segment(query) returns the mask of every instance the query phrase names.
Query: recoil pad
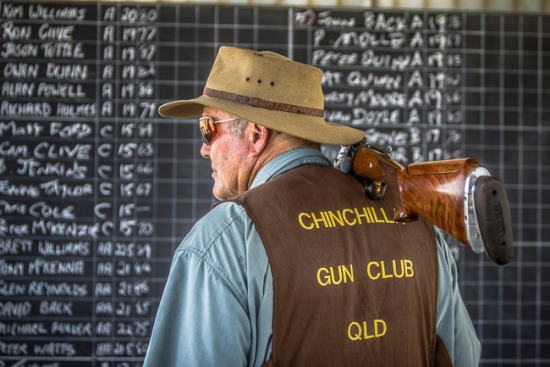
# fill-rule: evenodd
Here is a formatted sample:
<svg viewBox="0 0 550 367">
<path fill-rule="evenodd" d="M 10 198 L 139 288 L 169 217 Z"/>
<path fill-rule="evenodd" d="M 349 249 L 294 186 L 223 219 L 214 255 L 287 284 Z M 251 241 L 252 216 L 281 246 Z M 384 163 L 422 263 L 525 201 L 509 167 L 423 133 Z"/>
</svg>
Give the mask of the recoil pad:
<svg viewBox="0 0 550 367">
<path fill-rule="evenodd" d="M 473 195 L 475 212 L 478 219 L 478 225 L 486 253 L 493 261 L 500 265 L 504 265 L 511 261 L 513 256 L 513 239 L 512 222 L 507 195 L 503 184 L 498 178 L 491 176 L 481 176 L 477 180 L 474 186 Z"/>
</svg>

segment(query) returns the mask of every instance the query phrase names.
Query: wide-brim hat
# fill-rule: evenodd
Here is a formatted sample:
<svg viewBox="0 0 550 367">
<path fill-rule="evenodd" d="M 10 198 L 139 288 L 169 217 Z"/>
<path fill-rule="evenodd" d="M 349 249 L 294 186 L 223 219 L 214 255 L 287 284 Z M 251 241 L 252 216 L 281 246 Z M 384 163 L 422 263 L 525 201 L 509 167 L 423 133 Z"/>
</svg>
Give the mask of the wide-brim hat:
<svg viewBox="0 0 550 367">
<path fill-rule="evenodd" d="M 160 116 L 176 118 L 189 118 L 200 117 L 204 106 L 220 109 L 228 113 L 271 129 L 311 141 L 326 144 L 348 145 L 356 143 L 363 139 L 364 135 L 362 131 L 347 126 L 325 122 L 324 117 L 324 98 L 321 83 L 323 73 L 320 69 L 294 61 L 276 53 L 268 51 L 261 52 L 233 47 L 222 46 L 219 51 L 207 80 L 203 93 L 200 97 L 188 100 L 180 100 L 164 104 L 159 107 Z"/>
</svg>

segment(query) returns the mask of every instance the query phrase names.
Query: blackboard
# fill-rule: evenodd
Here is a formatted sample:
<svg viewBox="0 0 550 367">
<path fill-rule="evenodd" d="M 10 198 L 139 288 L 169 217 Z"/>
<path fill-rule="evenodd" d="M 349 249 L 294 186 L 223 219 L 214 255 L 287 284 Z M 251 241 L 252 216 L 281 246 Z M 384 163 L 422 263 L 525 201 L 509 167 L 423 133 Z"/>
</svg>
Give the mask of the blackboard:
<svg viewBox="0 0 550 367">
<path fill-rule="evenodd" d="M 550 263 L 550 168 L 548 162 L 550 137 L 550 17 L 544 15 L 357 9 L 334 9 L 101 2 L 39 3 L 4 1 L 0 6 L 0 72 L 0 366 L 140 366 L 147 347 L 152 325 L 174 249 L 196 220 L 209 210 L 212 203 L 209 163 L 199 156 L 200 142 L 196 121 L 163 119 L 155 111 L 164 101 L 199 96 L 219 45 L 272 50 L 323 69 L 327 120 L 366 129 L 372 143 L 393 146 L 393 156 L 402 163 L 468 156 L 477 158 L 507 186 L 514 224 L 515 252 L 513 262 L 502 268 L 450 241 L 458 264 L 461 291 L 483 345 L 482 365 L 538 365 L 550 364 L 550 277 L 546 269 Z M 323 147 L 328 156 L 335 154 L 335 147 Z"/>
</svg>

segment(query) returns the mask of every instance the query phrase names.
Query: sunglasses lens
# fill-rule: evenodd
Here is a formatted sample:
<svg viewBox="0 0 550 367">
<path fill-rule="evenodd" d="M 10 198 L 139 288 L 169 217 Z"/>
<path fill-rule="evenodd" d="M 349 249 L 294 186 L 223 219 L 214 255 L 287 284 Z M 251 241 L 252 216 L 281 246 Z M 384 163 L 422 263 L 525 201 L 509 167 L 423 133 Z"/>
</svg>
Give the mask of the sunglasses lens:
<svg viewBox="0 0 550 367">
<path fill-rule="evenodd" d="M 212 118 L 208 116 L 204 116 L 199 118 L 200 131 L 202 139 L 204 143 L 204 144 L 209 145 L 213 138 L 213 136 L 215 132 L 215 124 Z"/>
</svg>

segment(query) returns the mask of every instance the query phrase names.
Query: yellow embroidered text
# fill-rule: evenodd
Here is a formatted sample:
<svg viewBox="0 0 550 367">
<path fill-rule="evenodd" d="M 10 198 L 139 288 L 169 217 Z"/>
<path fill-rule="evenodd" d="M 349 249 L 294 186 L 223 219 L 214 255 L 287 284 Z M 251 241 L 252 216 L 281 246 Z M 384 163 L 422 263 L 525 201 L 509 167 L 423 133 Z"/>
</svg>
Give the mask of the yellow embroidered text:
<svg viewBox="0 0 550 367">
<path fill-rule="evenodd" d="M 374 319 L 372 323 L 367 323 L 367 321 L 357 322 L 354 321 L 349 324 L 347 332 L 349 339 L 353 341 L 365 340 L 382 337 L 386 334 L 387 330 L 387 326 L 385 321 L 381 319 Z"/>
<path fill-rule="evenodd" d="M 316 212 L 303 212 L 298 214 L 298 221 L 301 227 L 307 230 L 326 228 L 332 228 L 365 224 L 378 223 L 395 223 L 393 220 L 389 219 L 384 209 L 383 208 L 367 207 L 363 207 L 361 208 L 346 208 L 341 210 L 331 211 L 331 210 Z"/>
<path fill-rule="evenodd" d="M 353 283 L 354 281 L 353 265 L 351 264 L 348 266 L 344 265 L 340 265 L 336 267 L 328 267 L 330 268 L 323 267 L 319 268 L 317 272 L 317 279 L 318 283 L 322 286 L 333 285 L 337 285 L 349 282 Z"/>
<path fill-rule="evenodd" d="M 394 278 L 402 278 L 404 277 L 409 278 L 414 276 L 413 261 L 406 259 L 399 260 L 391 260 L 391 266 L 384 261 L 371 261 L 367 264 L 366 268 L 366 272 L 369 278 L 373 280 L 381 279 Z"/>
</svg>

